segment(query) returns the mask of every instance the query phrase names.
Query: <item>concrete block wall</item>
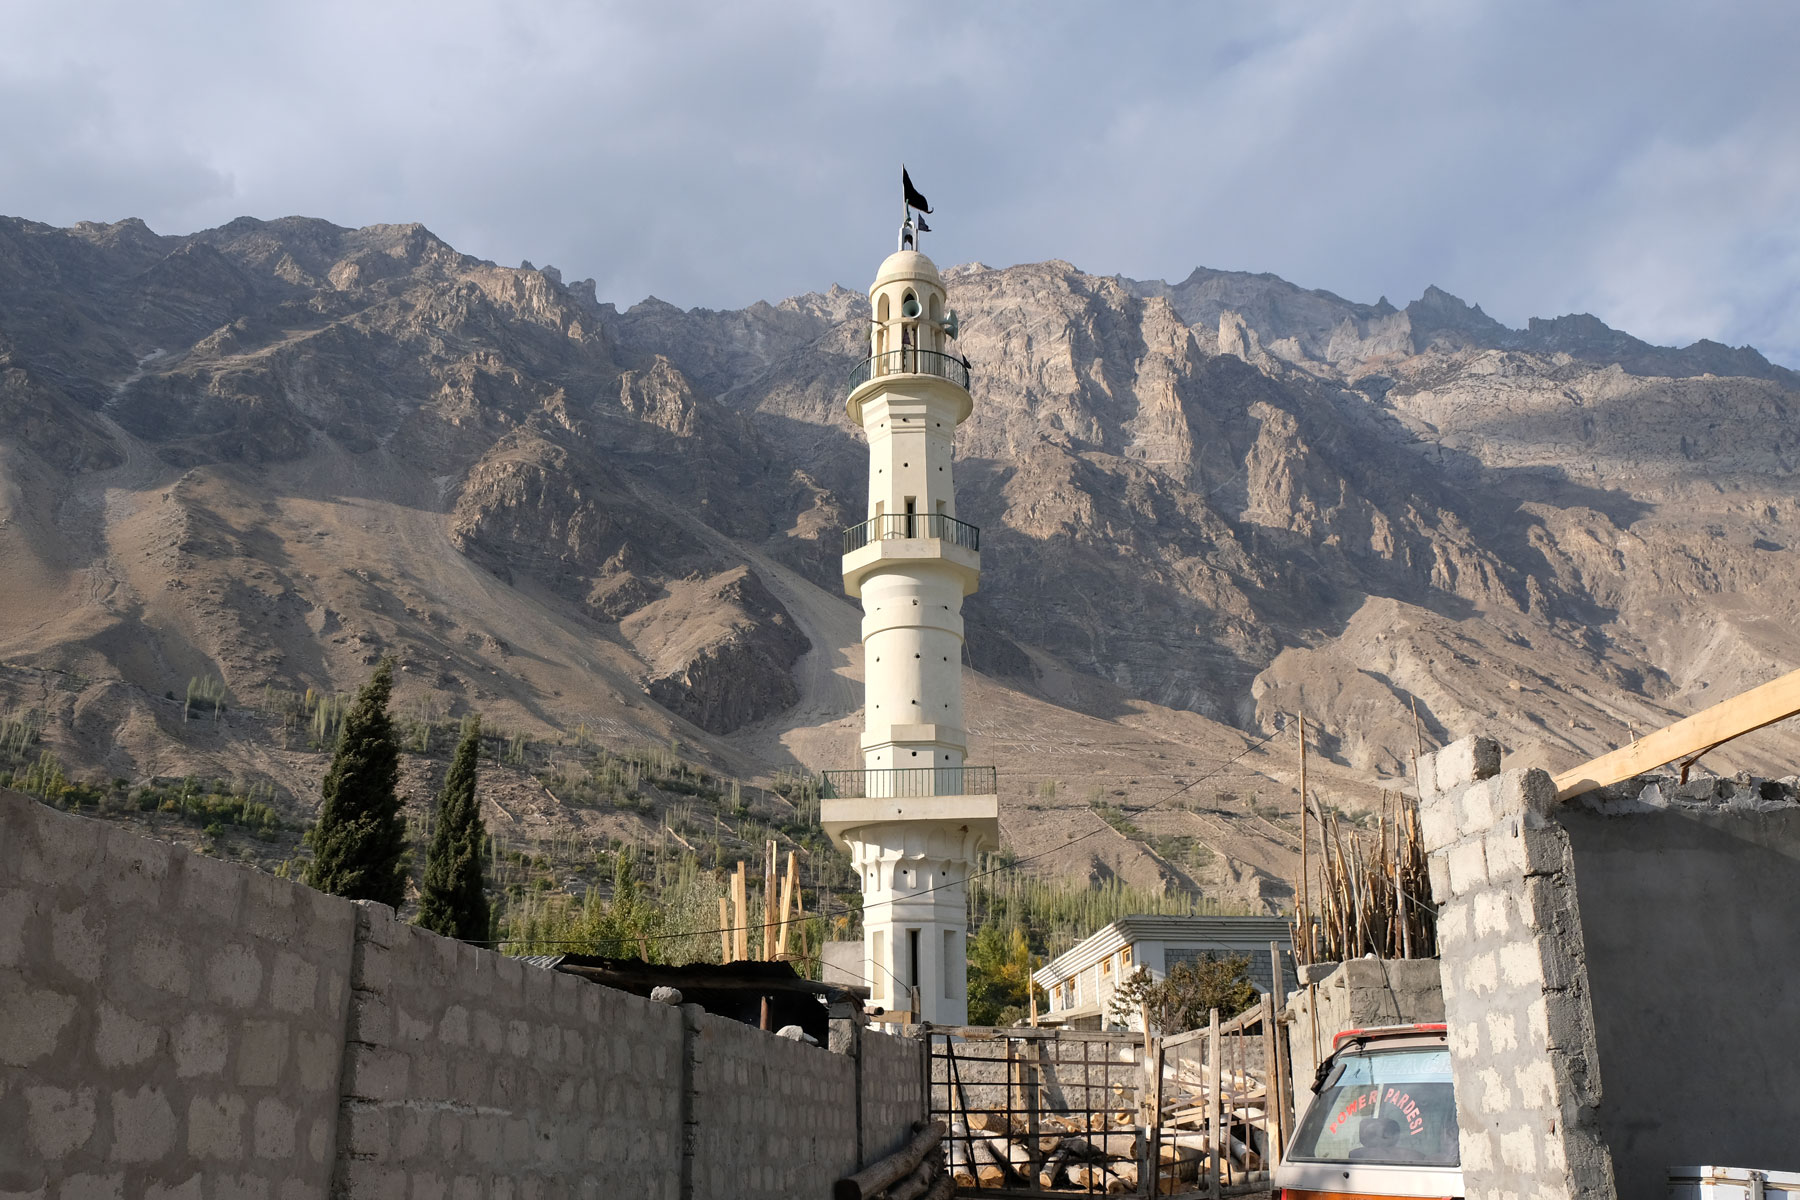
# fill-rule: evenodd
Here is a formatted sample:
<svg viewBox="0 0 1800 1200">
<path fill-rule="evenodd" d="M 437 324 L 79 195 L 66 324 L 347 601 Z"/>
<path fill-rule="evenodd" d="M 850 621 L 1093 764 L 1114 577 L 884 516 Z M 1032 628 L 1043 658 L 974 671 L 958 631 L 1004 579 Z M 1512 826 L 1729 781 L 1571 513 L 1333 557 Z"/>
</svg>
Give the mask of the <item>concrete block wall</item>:
<svg viewBox="0 0 1800 1200">
<path fill-rule="evenodd" d="M 865 1056 L 848 1057 L 707 1015 L 692 1005 L 678 1010 L 406 926 L 385 906 L 359 904 L 46 807 L 19 793 L 0 790 L 0 1199 L 136 1198 L 147 1200 L 318 1200 L 377 1196 L 429 1200 L 502 1200 L 530 1196 L 829 1196 L 831 1181 L 899 1145 L 924 1113 L 920 1044 L 868 1033 Z"/>
<path fill-rule="evenodd" d="M 833 1180 L 857 1171 L 857 1076 L 855 1060 L 797 1041 L 790 1041 L 689 1006 L 692 1089 L 692 1152 L 694 1196 L 737 1196 L 748 1200 L 830 1195 Z M 784 1114 L 779 1122 L 769 1119 L 774 1111 Z"/>
<path fill-rule="evenodd" d="M 858 1050 L 860 1062 L 859 1139 L 865 1161 L 874 1161 L 899 1149 L 911 1137 L 910 1126 L 926 1111 L 925 1077 L 926 1063 L 924 1042 L 919 1039 L 894 1036 L 871 1027 L 861 1031 Z"/>
<path fill-rule="evenodd" d="M 1319 1063 L 1331 1054 L 1335 1035 L 1350 1029 L 1402 1024 L 1443 1023 L 1445 1018 L 1439 961 L 1435 959 L 1397 960 L 1358 959 L 1340 963 L 1316 963 L 1303 968 L 1302 987 L 1289 994 L 1284 1014 L 1288 1024 L 1288 1052 L 1297 1114 L 1309 1097 Z"/>
<path fill-rule="evenodd" d="M 547 1199 L 625 1195 L 652 1200 L 677 1200 L 682 1142 L 681 1014 L 670 1007 L 443 938 L 399 921 L 390 907 L 365 902 L 356 905 L 354 981 L 345 1051 L 338 1187 L 343 1200 L 384 1197 L 499 1197 L 491 1182 Z"/>
<path fill-rule="evenodd" d="M 348 998 L 354 905 L 253 869 L 195 855 L 107 824 L 64 814 L 14 792 L 0 792 L 0 1195 L 275 1200 L 326 1196 L 336 1156 L 340 1053 Z"/>
<path fill-rule="evenodd" d="M 1432 784 L 1421 801 L 1421 823 L 1438 911 L 1444 1009 L 1453 1061 L 1463 1175 L 1468 1196 L 1605 1200 L 1616 1195 L 1612 1162 L 1597 1119 L 1600 1085 L 1593 1012 L 1568 834 L 1554 821 L 1555 785 L 1540 769 L 1498 773 L 1499 747 L 1489 740 L 1472 738 L 1443 749 L 1420 772 Z"/>
</svg>

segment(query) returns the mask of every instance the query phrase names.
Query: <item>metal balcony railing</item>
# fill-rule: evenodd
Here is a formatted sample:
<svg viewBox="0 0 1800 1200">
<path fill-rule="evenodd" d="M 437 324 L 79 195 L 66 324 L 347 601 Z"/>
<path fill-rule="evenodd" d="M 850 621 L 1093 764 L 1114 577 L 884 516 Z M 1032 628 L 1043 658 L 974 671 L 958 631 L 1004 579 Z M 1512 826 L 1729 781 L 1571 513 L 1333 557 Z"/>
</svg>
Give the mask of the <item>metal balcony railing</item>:
<svg viewBox="0 0 1800 1200">
<path fill-rule="evenodd" d="M 825 798 L 914 798 L 935 796 L 984 795 L 997 794 L 997 773 L 994 767 L 966 766 L 887 769 L 823 771 L 821 795 Z"/>
<path fill-rule="evenodd" d="M 972 376 L 971 369 L 967 359 L 937 351 L 904 348 L 872 356 L 856 366 L 850 375 L 848 388 L 852 391 L 874 378 L 906 374 L 932 375 L 949 380 L 968 390 Z"/>
<path fill-rule="evenodd" d="M 842 531 L 843 553 L 848 554 L 876 540 L 904 538 L 936 538 L 979 552 L 980 531 L 978 527 L 943 514 L 931 513 L 881 515 Z"/>
</svg>

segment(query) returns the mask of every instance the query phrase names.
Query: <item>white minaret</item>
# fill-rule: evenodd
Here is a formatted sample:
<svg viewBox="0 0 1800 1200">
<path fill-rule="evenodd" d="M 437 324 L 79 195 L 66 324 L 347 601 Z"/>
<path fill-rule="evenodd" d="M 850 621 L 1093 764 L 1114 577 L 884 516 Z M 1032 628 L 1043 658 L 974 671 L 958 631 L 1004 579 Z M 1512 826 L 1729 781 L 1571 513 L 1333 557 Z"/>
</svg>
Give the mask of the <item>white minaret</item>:
<svg viewBox="0 0 1800 1200">
<path fill-rule="evenodd" d="M 964 635 L 961 601 L 979 586 L 979 530 L 957 519 L 951 468 L 955 430 L 972 413 L 968 365 L 951 350 L 956 318 L 946 309 L 944 284 L 932 261 L 917 250 L 911 216 L 901 228 L 900 250 L 883 261 L 872 289 L 872 353 L 852 378 L 846 412 L 868 437 L 870 452 L 868 520 L 844 532 L 843 577 L 847 593 L 862 600 L 865 694 L 862 770 L 826 772 L 821 824 L 853 858 L 862 878 L 865 971 L 875 1004 L 939 1024 L 967 1023 L 967 883 L 980 851 L 998 847 L 998 808 L 993 767 L 968 767 L 960 672 Z"/>
</svg>

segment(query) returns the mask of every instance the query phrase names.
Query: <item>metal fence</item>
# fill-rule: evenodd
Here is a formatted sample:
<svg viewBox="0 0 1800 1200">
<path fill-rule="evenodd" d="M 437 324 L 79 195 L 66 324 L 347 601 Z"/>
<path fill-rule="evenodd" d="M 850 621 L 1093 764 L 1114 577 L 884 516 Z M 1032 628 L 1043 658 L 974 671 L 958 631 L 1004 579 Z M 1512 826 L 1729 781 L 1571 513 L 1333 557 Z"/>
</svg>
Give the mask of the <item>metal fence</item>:
<svg viewBox="0 0 1800 1200">
<path fill-rule="evenodd" d="M 931 375 L 946 379 L 966 389 L 970 386 L 972 375 L 967 359 L 937 351 L 902 348 L 869 357 L 851 370 L 848 387 L 852 391 L 875 378 L 901 374 Z"/>
<path fill-rule="evenodd" d="M 940 539 L 979 552 L 980 528 L 944 514 L 932 513 L 882 514 L 843 531 L 843 553 L 848 554 L 876 540 L 911 538 L 927 538 Z"/>
<path fill-rule="evenodd" d="M 1276 1019 L 1276 1001 L 1265 995 L 1250 1010 L 1224 1021 L 1214 1009 L 1207 1027 L 1171 1036 L 1055 1029 L 926 1026 L 929 1115 L 947 1126 L 946 1153 L 959 1196 L 1053 1197 L 1085 1195 L 1220 1197 L 1266 1195 L 1291 1131 L 1294 1114 L 1284 1029 Z"/>
<path fill-rule="evenodd" d="M 910 798 L 965 795 L 992 795 L 997 793 L 997 772 L 992 766 L 967 766 L 963 767 L 941 767 L 823 771 L 821 797 L 828 798 Z"/>
</svg>

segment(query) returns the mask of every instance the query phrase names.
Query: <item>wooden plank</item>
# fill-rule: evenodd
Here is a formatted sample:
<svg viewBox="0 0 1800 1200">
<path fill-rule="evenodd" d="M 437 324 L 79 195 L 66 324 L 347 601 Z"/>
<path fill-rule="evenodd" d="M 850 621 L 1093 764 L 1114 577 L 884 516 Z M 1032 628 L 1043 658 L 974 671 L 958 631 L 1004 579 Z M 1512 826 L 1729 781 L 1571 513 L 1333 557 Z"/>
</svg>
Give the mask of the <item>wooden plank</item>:
<svg viewBox="0 0 1800 1200">
<path fill-rule="evenodd" d="M 797 878 L 795 852 L 790 850 L 788 855 L 787 870 L 781 885 L 779 916 L 779 928 L 777 936 L 777 958 L 783 957 L 787 954 L 787 950 L 790 921 L 790 907 L 797 892 Z"/>
<path fill-rule="evenodd" d="M 719 929 L 721 940 L 721 963 L 729 963 L 734 960 L 732 940 L 733 927 L 730 919 L 729 902 L 726 897 L 720 896 L 718 900 L 719 922 Z"/>
<path fill-rule="evenodd" d="M 1208 1128 L 1213 1134 L 1215 1147 L 1224 1141 L 1219 1135 L 1222 1127 L 1221 1099 L 1222 1091 L 1222 1043 L 1219 1011 L 1215 1007 L 1211 1012 L 1208 1041 L 1210 1085 L 1208 1104 Z M 1206 1187 L 1211 1200 L 1219 1200 L 1222 1181 L 1220 1175 L 1223 1154 L 1213 1153 Z"/>
<path fill-rule="evenodd" d="M 1800 713 L 1800 671 L 1796 671 L 1712 706 L 1636 740 L 1629 745 L 1554 776 L 1558 800 L 1565 800 L 1589 791 L 1695 755 L 1720 744 Z"/>
</svg>

